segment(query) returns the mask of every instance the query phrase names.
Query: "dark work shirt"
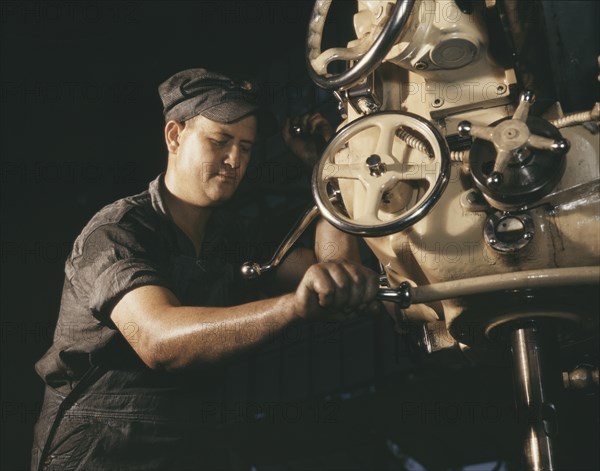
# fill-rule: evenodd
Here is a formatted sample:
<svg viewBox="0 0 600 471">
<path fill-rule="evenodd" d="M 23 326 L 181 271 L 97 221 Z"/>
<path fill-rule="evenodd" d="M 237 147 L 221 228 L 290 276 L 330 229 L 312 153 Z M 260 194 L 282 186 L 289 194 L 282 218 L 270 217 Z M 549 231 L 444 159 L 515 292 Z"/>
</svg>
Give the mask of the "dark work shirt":
<svg viewBox="0 0 600 471">
<path fill-rule="evenodd" d="M 121 326 L 122 334 L 110 320 L 111 310 L 124 294 L 136 288 L 147 285 L 162 286 L 171 290 L 183 305 L 198 306 L 218 306 L 235 305 L 245 300 L 248 284 L 240 279 L 239 268 L 244 261 L 253 259 L 257 245 L 252 243 L 252 228 L 224 208 L 215 208 L 208 222 L 201 253 L 199 258 L 191 241 L 173 222 L 163 199 L 164 184 L 162 175 L 150 183 L 148 191 L 119 200 L 105 207 L 93 217 L 76 240 L 65 267 L 65 278 L 59 316 L 52 346 L 36 365 L 36 370 L 46 384 L 66 395 L 91 365 L 102 365 L 109 371 L 92 387 L 92 391 L 153 392 L 172 391 L 177 382 L 206 391 L 208 384 L 207 375 L 187 375 L 181 377 L 151 370 L 142 363 L 126 340 L 134 341 L 143 325 Z"/>
<path fill-rule="evenodd" d="M 164 202 L 164 175 L 159 175 L 142 194 L 119 200 L 105 207 L 91 219 L 76 240 L 65 266 L 65 278 L 59 316 L 52 346 L 36 364 L 36 370 L 47 385 L 41 412 L 35 427 L 31 469 L 114 469 L 132 470 L 197 469 L 222 469 L 227 458 L 226 440 L 220 439 L 218 410 L 222 395 L 224 365 L 218 365 L 184 373 L 173 373 L 149 369 L 135 353 L 131 346 L 144 326 L 131 324 L 116 327 L 110 317 L 113 307 L 129 290 L 148 285 L 162 286 L 172 291 L 183 306 L 234 306 L 255 297 L 254 287 L 240 277 L 240 267 L 244 261 L 261 259 L 261 254 L 251 225 L 224 207 L 214 208 L 208 221 L 200 255 L 197 256 L 193 243 L 174 223 Z"/>
</svg>

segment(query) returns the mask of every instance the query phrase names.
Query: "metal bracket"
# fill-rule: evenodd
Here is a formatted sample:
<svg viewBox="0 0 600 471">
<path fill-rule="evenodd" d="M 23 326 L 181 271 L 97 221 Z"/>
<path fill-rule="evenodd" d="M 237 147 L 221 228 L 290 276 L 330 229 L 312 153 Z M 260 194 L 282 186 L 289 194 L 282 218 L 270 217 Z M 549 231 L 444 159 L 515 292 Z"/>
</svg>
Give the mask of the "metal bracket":
<svg viewBox="0 0 600 471">
<path fill-rule="evenodd" d="M 367 115 L 380 110 L 382 101 L 376 90 L 375 79 L 375 75 L 373 72 L 364 80 L 350 89 L 332 92 L 338 101 L 338 110 L 342 118 L 345 119 L 348 117 L 348 104 L 350 104 L 355 111 L 361 115 Z"/>
</svg>

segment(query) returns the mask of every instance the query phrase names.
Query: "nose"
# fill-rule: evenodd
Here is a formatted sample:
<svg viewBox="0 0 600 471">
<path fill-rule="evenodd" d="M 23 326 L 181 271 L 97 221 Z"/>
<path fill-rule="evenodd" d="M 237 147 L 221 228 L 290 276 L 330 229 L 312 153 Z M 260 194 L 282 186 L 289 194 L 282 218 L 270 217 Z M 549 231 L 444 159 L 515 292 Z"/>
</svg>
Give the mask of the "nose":
<svg viewBox="0 0 600 471">
<path fill-rule="evenodd" d="M 236 145 L 237 144 L 233 144 L 228 148 L 226 157 L 224 163 L 231 167 L 232 169 L 236 169 L 240 167 L 241 163 L 241 151 L 240 146 Z"/>
</svg>

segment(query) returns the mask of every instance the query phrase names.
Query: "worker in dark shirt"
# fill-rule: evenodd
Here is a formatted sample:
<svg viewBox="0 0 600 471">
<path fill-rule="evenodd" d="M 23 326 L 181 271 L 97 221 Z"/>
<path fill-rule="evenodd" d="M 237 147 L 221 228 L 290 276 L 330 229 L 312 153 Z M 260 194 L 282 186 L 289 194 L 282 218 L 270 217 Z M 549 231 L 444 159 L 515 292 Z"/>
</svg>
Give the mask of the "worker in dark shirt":
<svg viewBox="0 0 600 471">
<path fill-rule="evenodd" d="M 227 469 L 226 447 L 211 424 L 210 407 L 214 407 L 223 361 L 257 346 L 290 325 L 347 308 L 377 309 L 378 275 L 356 263 L 341 261 L 315 263 L 314 256 L 293 257 L 294 262 L 281 267 L 282 274 L 297 281 L 295 290 L 281 296 L 247 302 L 238 269 L 251 252 L 252 227 L 229 212 L 225 203 L 233 196 L 244 175 L 264 116 L 252 86 L 204 69 L 189 69 L 176 74 L 159 86 L 166 122 L 164 135 L 168 152 L 167 170 L 150 183 L 148 190 L 106 206 L 92 218 L 78 237 L 66 263 L 63 295 L 52 347 L 35 366 L 46 385 L 43 407 L 35 431 L 31 469 Z"/>
</svg>

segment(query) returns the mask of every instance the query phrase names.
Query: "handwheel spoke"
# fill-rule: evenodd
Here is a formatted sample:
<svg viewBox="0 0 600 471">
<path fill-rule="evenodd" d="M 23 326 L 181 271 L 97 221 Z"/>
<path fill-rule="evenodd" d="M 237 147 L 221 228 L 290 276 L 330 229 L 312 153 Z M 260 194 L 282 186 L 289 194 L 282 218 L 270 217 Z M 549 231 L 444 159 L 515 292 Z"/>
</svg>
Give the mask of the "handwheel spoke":
<svg viewBox="0 0 600 471">
<path fill-rule="evenodd" d="M 497 155 L 494 167 L 494 172 L 502 173 L 509 163 L 513 155 L 512 151 L 506 150 L 498 150 Z"/>
<path fill-rule="evenodd" d="M 358 223 L 368 225 L 377 224 L 381 222 L 378 217 L 379 208 L 380 206 L 383 193 L 383 185 L 380 185 L 372 183 L 368 185 L 360 216 L 356 219 Z"/>
<path fill-rule="evenodd" d="M 388 172 L 392 172 L 399 180 L 406 181 L 413 180 L 411 181 L 428 180 L 427 176 L 430 172 L 427 171 L 428 165 L 420 165 L 408 164 L 394 163 L 396 164 L 388 165 L 387 168 Z"/>
<path fill-rule="evenodd" d="M 528 141 L 528 145 L 536 149 L 549 150 L 553 150 L 558 143 L 553 139 L 533 134 L 530 134 Z"/>
<path fill-rule="evenodd" d="M 382 124 L 379 126 L 380 130 L 379 138 L 376 145 L 375 154 L 383 157 L 384 155 L 393 156 L 392 151 L 395 138 L 395 126 Z"/>
<path fill-rule="evenodd" d="M 521 101 L 518 106 L 512 118 L 513 119 L 525 122 L 526 123 L 530 108 L 530 102 L 526 101 Z"/>
<path fill-rule="evenodd" d="M 364 169 L 365 165 L 362 163 L 347 164 L 327 163 L 323 169 L 323 179 L 327 181 L 333 179 L 358 179 L 360 171 Z"/>
<path fill-rule="evenodd" d="M 311 60 L 311 64 L 319 74 L 324 75 L 327 73 L 327 66 L 334 61 L 349 61 L 356 60 L 363 56 L 368 49 L 370 43 L 363 37 L 361 42 L 349 48 L 340 47 L 330 48 L 324 51 L 315 58 Z"/>
<path fill-rule="evenodd" d="M 493 137 L 492 137 L 494 129 L 493 127 L 485 126 L 478 126 L 472 125 L 470 131 L 470 135 L 474 137 L 479 138 L 493 143 Z"/>
</svg>

